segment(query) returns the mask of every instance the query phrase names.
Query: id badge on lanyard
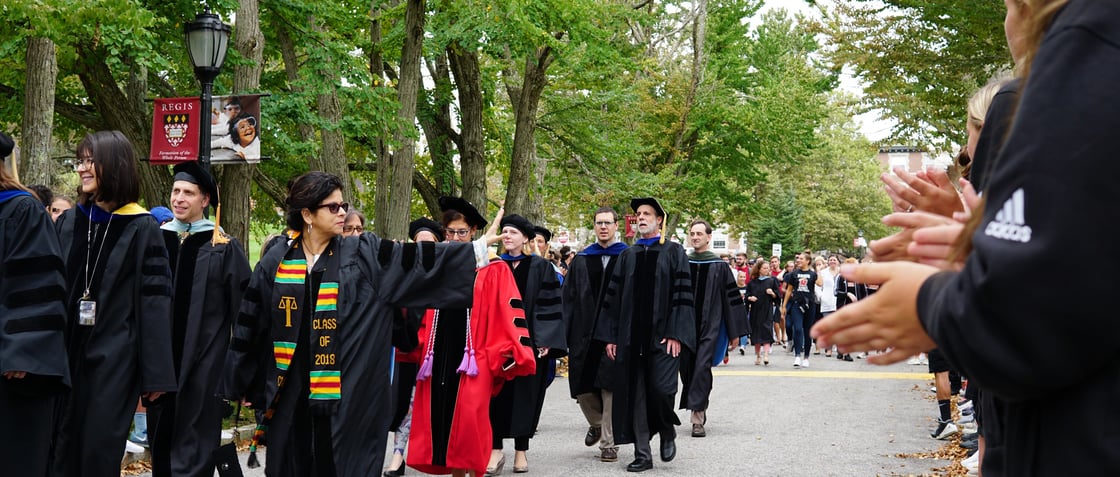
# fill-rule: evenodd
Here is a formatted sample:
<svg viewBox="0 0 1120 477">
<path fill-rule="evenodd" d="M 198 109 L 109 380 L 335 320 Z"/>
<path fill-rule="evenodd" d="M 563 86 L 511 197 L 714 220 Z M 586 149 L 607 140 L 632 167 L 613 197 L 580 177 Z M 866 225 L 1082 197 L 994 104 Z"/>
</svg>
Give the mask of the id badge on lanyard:
<svg viewBox="0 0 1120 477">
<path fill-rule="evenodd" d="M 79 301 L 79 315 L 78 324 L 82 326 L 94 326 L 96 322 L 96 314 L 97 302 L 89 299 L 83 299 Z"/>
</svg>

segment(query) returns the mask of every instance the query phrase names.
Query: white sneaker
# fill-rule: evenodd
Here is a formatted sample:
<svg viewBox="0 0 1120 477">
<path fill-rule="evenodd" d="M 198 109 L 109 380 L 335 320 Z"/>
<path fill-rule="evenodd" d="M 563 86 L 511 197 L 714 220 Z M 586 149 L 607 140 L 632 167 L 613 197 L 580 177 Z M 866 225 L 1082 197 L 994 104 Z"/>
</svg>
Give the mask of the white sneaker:
<svg viewBox="0 0 1120 477">
<path fill-rule="evenodd" d="M 907 363 L 910 365 L 918 365 L 921 363 L 920 362 L 917 356 L 914 356 L 909 359 Z"/>
<path fill-rule="evenodd" d="M 939 421 L 939 425 L 935 431 L 931 433 L 931 437 L 940 440 L 945 440 L 950 438 L 959 431 L 958 430 L 957 426 L 951 422 L 943 422 Z"/>
<path fill-rule="evenodd" d="M 811 367 L 810 366 L 809 359 L 807 355 L 802 361 L 801 366 L 805 368 Z"/>
<path fill-rule="evenodd" d="M 975 452 L 973 455 L 961 461 L 961 465 L 965 468 L 968 476 L 974 476 L 978 475 L 979 467 L 979 452 Z"/>
<path fill-rule="evenodd" d="M 974 405 L 972 400 L 967 400 L 962 403 L 959 404 L 959 408 L 962 412 L 966 410 L 971 409 L 975 406 Z"/>
<path fill-rule="evenodd" d="M 793 365 L 795 367 L 800 367 L 802 363 L 801 357 L 800 356 L 796 356 Z"/>
<path fill-rule="evenodd" d="M 144 452 L 144 448 L 139 445 L 132 442 L 126 440 L 125 449 L 126 453 L 137 454 L 141 454 Z"/>
</svg>

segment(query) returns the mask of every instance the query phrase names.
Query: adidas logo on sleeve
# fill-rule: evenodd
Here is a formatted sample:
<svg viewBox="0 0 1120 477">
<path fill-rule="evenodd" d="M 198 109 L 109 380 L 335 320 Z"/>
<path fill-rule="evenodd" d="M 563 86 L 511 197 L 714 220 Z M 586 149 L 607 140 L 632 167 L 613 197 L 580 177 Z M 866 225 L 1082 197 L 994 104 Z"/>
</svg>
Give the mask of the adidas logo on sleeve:
<svg viewBox="0 0 1120 477">
<path fill-rule="evenodd" d="M 1025 243 L 1029 243 L 1032 235 L 1032 228 L 1025 223 L 1024 191 L 1020 188 L 1013 193 L 1011 197 L 1005 203 L 994 219 L 988 223 L 984 233 L 988 236 L 999 239 Z"/>
</svg>

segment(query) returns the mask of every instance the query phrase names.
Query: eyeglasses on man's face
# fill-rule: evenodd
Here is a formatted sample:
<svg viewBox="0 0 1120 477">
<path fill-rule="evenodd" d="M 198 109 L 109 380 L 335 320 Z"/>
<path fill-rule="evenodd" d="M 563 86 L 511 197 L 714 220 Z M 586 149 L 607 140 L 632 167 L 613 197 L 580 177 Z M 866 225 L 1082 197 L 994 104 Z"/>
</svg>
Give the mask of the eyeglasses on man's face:
<svg viewBox="0 0 1120 477">
<path fill-rule="evenodd" d="M 616 223 L 613 221 L 597 221 L 593 223 L 599 227 L 607 227 L 614 224 Z"/>
<path fill-rule="evenodd" d="M 348 211 L 350 206 L 347 202 L 331 202 L 333 203 L 319 204 L 316 208 L 327 208 L 331 214 L 337 214 L 341 209 L 344 213 Z"/>
<path fill-rule="evenodd" d="M 344 233 L 351 233 L 355 232 L 360 233 L 364 232 L 364 227 L 360 225 L 346 225 L 342 228 Z"/>
<path fill-rule="evenodd" d="M 445 231 L 449 237 L 466 237 L 471 233 L 470 229 L 446 229 Z"/>
</svg>

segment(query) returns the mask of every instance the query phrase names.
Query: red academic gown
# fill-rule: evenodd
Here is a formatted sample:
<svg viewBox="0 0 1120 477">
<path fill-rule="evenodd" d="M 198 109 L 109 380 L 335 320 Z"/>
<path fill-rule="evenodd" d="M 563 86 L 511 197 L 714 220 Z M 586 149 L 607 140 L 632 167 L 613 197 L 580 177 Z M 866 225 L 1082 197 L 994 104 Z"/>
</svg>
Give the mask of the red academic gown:
<svg viewBox="0 0 1120 477">
<path fill-rule="evenodd" d="M 407 358 L 421 364 L 430 350 L 432 355 L 432 376 L 417 382 L 413 408 L 412 428 L 407 455 L 407 465 L 427 474 L 449 474 L 452 469 L 466 469 L 484 473 L 490 456 L 492 435 L 489 414 L 489 404 L 492 396 L 497 395 L 506 380 L 535 373 L 535 360 L 519 292 L 510 268 L 499 260 L 478 270 L 474 288 L 474 305 L 470 312 L 469 328 L 471 343 L 465 341 L 467 329 L 466 310 L 440 310 L 440 318 L 433 334 L 434 310 L 427 310 L 419 334 L 419 346 Z M 478 374 L 472 377 L 456 372 L 464 357 L 464 348 L 473 343 Z"/>
</svg>

